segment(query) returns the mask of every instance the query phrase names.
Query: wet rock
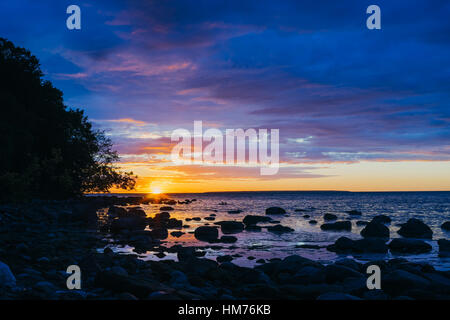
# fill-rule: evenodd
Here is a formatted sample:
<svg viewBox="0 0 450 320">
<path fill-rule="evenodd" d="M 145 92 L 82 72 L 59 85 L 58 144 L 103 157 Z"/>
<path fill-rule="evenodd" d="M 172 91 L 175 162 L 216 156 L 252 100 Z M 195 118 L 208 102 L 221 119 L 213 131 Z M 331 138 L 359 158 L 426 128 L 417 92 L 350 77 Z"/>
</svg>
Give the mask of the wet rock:
<svg viewBox="0 0 450 320">
<path fill-rule="evenodd" d="M 327 221 L 332 220 L 337 220 L 337 216 L 333 214 L 327 213 L 326 213 L 323 218 L 323 219 Z"/>
<path fill-rule="evenodd" d="M 289 227 L 285 226 L 279 225 L 271 226 L 267 227 L 267 229 L 269 232 L 276 233 L 280 234 L 283 233 L 293 232 L 295 230 Z"/>
<path fill-rule="evenodd" d="M 144 230 L 146 226 L 146 221 L 144 218 L 140 217 L 126 217 L 122 218 L 115 218 L 111 223 L 111 232 L 115 233 L 119 232 L 123 230 Z"/>
<path fill-rule="evenodd" d="M 245 228 L 246 231 L 255 232 L 260 232 L 262 229 L 262 227 L 254 225 L 247 225 Z"/>
<path fill-rule="evenodd" d="M 210 216 L 203 218 L 208 221 L 214 221 L 215 219 L 215 217 L 213 216 Z"/>
<path fill-rule="evenodd" d="M 391 252 L 400 253 L 411 253 L 409 254 L 416 253 L 425 253 L 431 251 L 432 249 L 431 245 L 421 240 L 415 239 L 408 239 L 403 238 L 399 239 L 393 239 L 389 244 L 389 248 Z"/>
<path fill-rule="evenodd" d="M 307 219 L 310 218 L 310 215 L 303 215 L 303 218 Z"/>
<path fill-rule="evenodd" d="M 171 235 L 177 238 L 178 238 L 185 234 L 185 232 L 178 231 L 174 231 L 170 233 Z"/>
<path fill-rule="evenodd" d="M 441 226 L 442 229 L 448 231 L 450 231 L 450 221 L 445 221 L 447 222 L 444 222 Z"/>
<path fill-rule="evenodd" d="M 164 207 L 160 207 L 160 211 L 173 211 L 174 209 L 173 207 L 167 206 L 162 206 Z"/>
<path fill-rule="evenodd" d="M 314 225 L 318 223 L 316 220 L 311 220 L 310 219 L 309 224 Z"/>
<path fill-rule="evenodd" d="M 128 208 L 128 214 L 134 216 L 146 217 L 146 213 L 142 207 L 136 206 L 137 207 L 132 207 Z"/>
<path fill-rule="evenodd" d="M 266 215 L 273 215 L 286 214 L 286 212 L 283 208 L 277 207 L 270 207 L 265 210 Z"/>
<path fill-rule="evenodd" d="M 221 229 L 222 233 L 227 234 L 232 234 L 242 232 L 244 229 L 244 224 L 240 222 L 234 221 L 220 221 L 222 222 L 217 222 L 214 224 L 222 226 L 221 227 Z"/>
<path fill-rule="evenodd" d="M 298 212 L 306 212 L 309 210 L 303 209 L 296 209 L 293 211 Z"/>
<path fill-rule="evenodd" d="M 318 299 L 316 300 L 334 300 L 332 301 L 339 300 L 363 300 L 360 298 L 349 294 L 337 292 L 329 292 L 327 293 L 322 294 L 316 298 Z"/>
<path fill-rule="evenodd" d="M 325 275 L 327 283 L 331 283 L 340 282 L 348 278 L 358 278 L 363 277 L 365 276 L 361 273 L 353 269 L 343 265 L 333 264 L 332 264 L 325 267 Z"/>
<path fill-rule="evenodd" d="M 385 225 L 379 222 L 373 220 L 367 224 L 361 232 L 360 234 L 365 238 L 389 238 L 390 235 L 389 230 Z"/>
<path fill-rule="evenodd" d="M 128 216 L 128 212 L 127 209 L 124 208 L 119 206 L 114 205 L 114 206 L 109 207 L 108 212 L 109 215 L 115 217 L 124 217 Z"/>
<path fill-rule="evenodd" d="M 336 221 L 338 222 L 330 223 L 326 223 L 321 225 L 320 228 L 325 231 L 351 231 L 351 222 L 349 221 Z"/>
<path fill-rule="evenodd" d="M 166 239 L 168 236 L 168 230 L 165 228 L 156 228 L 152 230 L 151 230 L 150 234 L 153 239 Z"/>
<path fill-rule="evenodd" d="M 357 210 L 352 210 L 348 211 L 344 211 L 350 215 L 362 215 L 362 212 Z"/>
<path fill-rule="evenodd" d="M 237 238 L 233 236 L 227 236 L 226 235 L 222 236 L 219 240 L 220 242 L 225 243 L 235 243 L 237 240 Z"/>
<path fill-rule="evenodd" d="M 400 295 L 405 292 L 412 289 L 423 289 L 429 287 L 430 281 L 422 277 L 412 273 L 402 270 L 395 270 L 382 277 L 381 286 L 388 294 L 395 295 Z"/>
<path fill-rule="evenodd" d="M 439 239 L 438 241 L 439 249 L 439 256 L 444 257 L 450 257 L 450 240 L 443 239 Z"/>
<path fill-rule="evenodd" d="M 401 228 L 396 232 L 402 236 L 406 238 L 420 238 L 431 239 L 433 234 L 432 230 L 424 223 L 420 220 L 419 219 L 411 218 L 404 224 L 402 224 Z"/>
<path fill-rule="evenodd" d="M 341 237 L 333 244 L 328 246 L 327 250 L 334 252 L 343 253 L 387 253 L 388 247 L 383 239 L 379 238 L 369 238 L 357 240 L 352 240 L 346 237 Z"/>
<path fill-rule="evenodd" d="M 0 261 L 0 287 L 15 287 L 16 283 L 16 279 L 10 269 L 9 266 L 4 263 Z"/>
<path fill-rule="evenodd" d="M 229 255 L 224 255 L 222 256 L 218 256 L 216 260 L 217 260 L 217 262 L 221 263 L 225 262 L 229 262 L 233 260 L 233 257 Z"/>
<path fill-rule="evenodd" d="M 391 218 L 385 215 L 379 215 L 375 216 L 372 220 L 372 221 L 377 222 L 384 224 L 389 223 L 391 222 Z"/>
<path fill-rule="evenodd" d="M 230 214 L 239 214 L 243 212 L 244 211 L 237 209 L 239 210 L 231 210 L 227 211 L 229 215 Z"/>
<path fill-rule="evenodd" d="M 270 217 L 253 215 L 246 215 L 243 220 L 243 223 L 246 225 L 254 225 L 261 222 L 268 222 L 272 220 Z"/>
<path fill-rule="evenodd" d="M 265 260 L 261 258 L 261 259 L 256 260 L 256 263 L 262 264 L 265 263 Z"/>
<path fill-rule="evenodd" d="M 202 241 L 210 242 L 218 239 L 218 231 L 216 227 L 201 226 L 196 229 L 194 233 L 196 239 Z"/>
</svg>

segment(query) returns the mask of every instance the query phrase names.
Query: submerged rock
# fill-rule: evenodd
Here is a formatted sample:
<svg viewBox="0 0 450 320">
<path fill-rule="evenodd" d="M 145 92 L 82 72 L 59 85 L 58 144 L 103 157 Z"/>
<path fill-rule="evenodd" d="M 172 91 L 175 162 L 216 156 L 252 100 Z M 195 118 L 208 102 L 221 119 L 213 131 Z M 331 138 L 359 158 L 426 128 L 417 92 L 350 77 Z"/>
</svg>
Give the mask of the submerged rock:
<svg viewBox="0 0 450 320">
<path fill-rule="evenodd" d="M 357 210 L 349 210 L 351 211 L 347 211 L 345 212 L 351 215 L 362 215 L 362 212 Z"/>
<path fill-rule="evenodd" d="M 252 215 L 246 215 L 243 220 L 243 223 L 246 225 L 254 225 L 261 222 L 268 222 L 272 220 L 272 218 L 264 216 Z"/>
<path fill-rule="evenodd" d="M 265 210 L 266 215 L 273 215 L 286 214 L 286 212 L 283 208 L 277 207 L 270 207 Z"/>
<path fill-rule="evenodd" d="M 394 239 L 389 243 L 389 247 L 391 252 L 402 253 L 425 253 L 431 251 L 432 249 L 431 245 L 421 240 L 415 239 L 407 239 L 401 238 L 399 239 Z"/>
<path fill-rule="evenodd" d="M 365 238 L 375 237 L 380 238 L 389 238 L 390 234 L 389 229 L 383 224 L 379 222 L 373 220 L 367 224 L 360 234 Z"/>
<path fill-rule="evenodd" d="M 279 225 L 271 226 L 267 227 L 267 229 L 269 232 L 276 233 L 283 233 L 292 232 L 295 230 L 289 227 L 285 226 Z"/>
<path fill-rule="evenodd" d="M 244 229 L 244 224 L 240 222 L 234 221 L 220 221 L 222 222 L 217 222 L 214 224 L 222 226 L 221 227 L 221 229 L 222 233 L 226 234 L 230 234 L 242 232 Z"/>
<path fill-rule="evenodd" d="M 194 233 L 195 238 L 201 241 L 211 242 L 212 241 L 217 240 L 218 236 L 218 231 L 216 227 L 201 226 L 196 229 Z"/>
<path fill-rule="evenodd" d="M 325 219 L 323 220 L 337 220 L 337 216 L 333 214 L 327 213 L 326 213 L 323 218 Z"/>
<path fill-rule="evenodd" d="M 447 222 L 444 222 L 441 226 L 442 229 L 445 230 L 450 231 L 450 221 L 445 221 Z"/>
<path fill-rule="evenodd" d="M 14 287 L 16 284 L 16 279 L 10 269 L 8 265 L 0 261 L 0 287 L 5 287 L 3 286 L 10 287 Z"/>
<path fill-rule="evenodd" d="M 412 218 L 407 221 L 407 223 L 403 224 L 398 232 L 401 236 L 408 238 L 422 238 L 431 239 L 433 234 L 432 229 L 420 220 L 418 219 Z"/>
<path fill-rule="evenodd" d="M 349 221 L 336 221 L 338 222 L 330 223 L 326 223 L 321 225 L 320 228 L 325 231 L 351 231 L 351 222 Z"/>
<path fill-rule="evenodd" d="M 381 223 L 386 224 L 384 223 L 389 223 L 391 222 L 391 218 L 385 215 L 379 215 L 375 216 L 372 220 L 372 221 Z"/>
</svg>

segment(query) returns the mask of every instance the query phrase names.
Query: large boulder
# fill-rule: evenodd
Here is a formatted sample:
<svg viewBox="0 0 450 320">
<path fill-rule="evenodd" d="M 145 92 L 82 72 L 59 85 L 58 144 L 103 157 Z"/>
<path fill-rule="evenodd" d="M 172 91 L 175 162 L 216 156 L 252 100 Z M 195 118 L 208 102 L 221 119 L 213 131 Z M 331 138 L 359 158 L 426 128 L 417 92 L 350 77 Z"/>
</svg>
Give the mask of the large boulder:
<svg viewBox="0 0 450 320">
<path fill-rule="evenodd" d="M 416 274 L 411 273 L 407 271 L 401 270 L 396 270 L 391 272 L 384 276 L 382 275 L 381 287 L 382 287 L 384 291 L 392 295 L 401 295 L 405 293 L 409 290 L 416 289 L 425 289 L 429 287 L 430 281 Z"/>
<path fill-rule="evenodd" d="M 278 224 L 274 226 L 271 226 L 267 227 L 267 229 L 269 232 L 281 234 L 282 233 L 292 232 L 295 230 L 291 228 L 286 226 L 283 226 L 279 224 Z"/>
<path fill-rule="evenodd" d="M 389 238 L 390 232 L 389 234 L 389 229 L 383 224 L 379 222 L 373 220 L 367 224 L 361 232 L 360 234 L 365 238 Z"/>
<path fill-rule="evenodd" d="M 336 221 L 338 222 L 330 223 L 326 223 L 321 225 L 320 228 L 325 231 L 351 231 L 351 222 L 349 221 Z"/>
<path fill-rule="evenodd" d="M 268 222 L 272 220 L 272 218 L 264 216 L 252 215 L 248 215 L 244 217 L 243 222 L 246 225 L 254 225 L 261 222 Z"/>
<path fill-rule="evenodd" d="M 362 215 L 362 212 L 357 210 L 349 210 L 351 211 L 346 211 L 346 213 L 348 213 L 350 215 Z"/>
<path fill-rule="evenodd" d="M 16 280 L 8 265 L 0 261 L 0 288 L 3 287 L 15 287 L 16 283 Z"/>
<path fill-rule="evenodd" d="M 443 239 L 439 239 L 438 241 L 439 249 L 439 255 L 442 257 L 450 257 L 450 240 Z"/>
<path fill-rule="evenodd" d="M 448 231 L 450 231 L 450 221 L 445 221 L 447 222 L 444 222 L 441 226 L 442 229 Z"/>
<path fill-rule="evenodd" d="M 323 219 L 327 221 L 332 220 L 337 220 L 337 216 L 333 214 L 327 213 L 326 213 L 323 218 Z"/>
<path fill-rule="evenodd" d="M 389 244 L 389 248 L 391 252 L 400 253 L 425 253 L 431 251 L 432 249 L 431 245 L 421 240 L 415 239 L 406 239 L 402 238 L 400 239 L 393 239 Z"/>
<path fill-rule="evenodd" d="M 194 234 L 195 238 L 201 241 L 210 242 L 216 241 L 218 237 L 218 230 L 216 227 L 202 226 L 195 229 Z"/>
<path fill-rule="evenodd" d="M 373 218 L 372 221 L 381 223 L 386 224 L 384 223 L 389 223 L 391 222 L 391 218 L 385 215 L 381 214 L 382 215 L 378 215 Z"/>
<path fill-rule="evenodd" d="M 265 213 L 268 215 L 273 215 L 286 214 L 286 212 L 283 208 L 277 207 L 270 207 L 266 209 Z"/>
<path fill-rule="evenodd" d="M 146 217 L 146 213 L 143 208 L 139 206 L 134 206 L 136 207 L 132 207 L 128 208 L 128 214 L 134 216 Z"/>
<path fill-rule="evenodd" d="M 119 232 L 123 230 L 144 230 L 147 224 L 145 218 L 139 217 L 125 217 L 123 218 L 115 218 L 111 223 L 111 227 L 110 225 L 111 232 L 115 233 Z"/>
<path fill-rule="evenodd" d="M 357 240 L 352 240 L 346 237 L 341 237 L 333 244 L 328 246 L 327 250 L 334 252 L 341 253 L 387 253 L 388 249 L 384 239 L 380 238 L 369 238 Z"/>
<path fill-rule="evenodd" d="M 349 267 L 341 265 L 336 264 L 332 264 L 325 267 L 325 274 L 326 280 L 329 284 L 330 283 L 340 282 L 348 278 L 360 278 L 364 276 L 363 274 Z"/>
<path fill-rule="evenodd" d="M 214 224 L 222 226 L 221 227 L 221 229 L 222 233 L 226 234 L 230 234 L 242 232 L 244 228 L 244 224 L 240 222 L 234 221 L 220 221 L 222 222 L 217 222 Z"/>
<path fill-rule="evenodd" d="M 432 229 L 420 220 L 418 219 L 412 218 L 407 221 L 407 223 L 403 224 L 398 232 L 401 236 L 408 238 L 420 238 L 431 239 L 433 234 Z"/>
</svg>

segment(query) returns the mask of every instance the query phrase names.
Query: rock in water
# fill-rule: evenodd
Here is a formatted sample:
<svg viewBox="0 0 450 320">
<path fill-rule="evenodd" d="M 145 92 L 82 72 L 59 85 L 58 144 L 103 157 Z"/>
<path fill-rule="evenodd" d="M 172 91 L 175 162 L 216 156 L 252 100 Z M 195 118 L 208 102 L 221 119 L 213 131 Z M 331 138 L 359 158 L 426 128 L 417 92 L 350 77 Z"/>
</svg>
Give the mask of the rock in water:
<svg viewBox="0 0 450 320">
<path fill-rule="evenodd" d="M 266 227 L 269 232 L 278 233 L 283 233 L 292 232 L 295 230 L 289 227 L 283 226 L 278 224 L 278 225 Z"/>
<path fill-rule="evenodd" d="M 432 249 L 431 245 L 421 240 L 413 239 L 405 239 L 401 238 L 403 239 L 394 239 L 389 243 L 389 247 L 391 251 L 391 252 L 406 253 L 425 253 L 431 251 Z"/>
<path fill-rule="evenodd" d="M 254 225 L 260 222 L 268 222 L 272 220 L 272 218 L 264 216 L 250 215 L 248 215 L 244 217 L 243 222 L 246 225 Z"/>
<path fill-rule="evenodd" d="M 424 223 L 420 220 L 418 219 L 412 218 L 407 221 L 407 223 L 403 224 L 398 232 L 401 236 L 408 238 L 420 238 L 431 239 L 433 234 L 432 230 Z"/>
<path fill-rule="evenodd" d="M 336 221 L 338 222 L 330 223 L 326 223 L 320 226 L 321 229 L 325 231 L 351 231 L 351 222 L 349 221 Z"/>
<path fill-rule="evenodd" d="M 442 257 L 450 257 L 450 240 L 443 239 L 439 239 L 438 241 L 439 249 L 439 255 Z"/>
<path fill-rule="evenodd" d="M 351 211 L 347 211 L 345 212 L 351 215 L 362 215 L 362 212 L 357 210 L 349 210 Z"/>
<path fill-rule="evenodd" d="M 204 241 L 209 242 L 217 240 L 218 236 L 218 231 L 216 227 L 201 226 L 196 229 L 194 233 L 195 238 L 201 241 Z"/>
<path fill-rule="evenodd" d="M 6 287 L 4 286 L 13 287 L 16 285 L 16 280 L 9 267 L 9 266 L 4 263 L 0 261 L 0 287 Z"/>
<path fill-rule="evenodd" d="M 389 223 L 391 222 L 391 218 L 385 215 L 379 215 L 375 216 L 372 220 L 372 221 L 381 223 L 386 224 L 384 223 Z"/>
<path fill-rule="evenodd" d="M 327 247 L 327 250 L 334 252 L 343 253 L 387 253 L 388 247 L 383 239 L 379 238 L 369 238 L 357 240 L 352 240 L 346 237 L 340 237 L 335 243 Z"/>
<path fill-rule="evenodd" d="M 234 221 L 223 221 L 214 223 L 221 226 L 221 231 L 225 234 L 230 234 L 242 232 L 244 228 L 244 224 L 240 222 Z"/>
<path fill-rule="evenodd" d="M 267 215 L 271 215 L 286 214 L 286 212 L 283 208 L 277 207 L 270 207 L 266 209 L 266 213 Z"/>
<path fill-rule="evenodd" d="M 361 232 L 360 234 L 365 238 L 375 237 L 376 238 L 389 238 L 390 235 L 389 230 L 385 225 L 379 222 L 373 220 L 367 224 Z"/>
<path fill-rule="evenodd" d="M 447 222 L 444 222 L 441 226 L 442 229 L 445 230 L 450 231 L 450 221 L 445 221 Z"/>
<path fill-rule="evenodd" d="M 325 219 L 323 220 L 337 220 L 337 216 L 333 214 L 327 213 L 326 213 L 323 218 Z"/>
<path fill-rule="evenodd" d="M 160 207 L 160 211 L 173 211 L 174 209 L 173 207 L 167 206 L 162 206 L 164 207 Z"/>
</svg>

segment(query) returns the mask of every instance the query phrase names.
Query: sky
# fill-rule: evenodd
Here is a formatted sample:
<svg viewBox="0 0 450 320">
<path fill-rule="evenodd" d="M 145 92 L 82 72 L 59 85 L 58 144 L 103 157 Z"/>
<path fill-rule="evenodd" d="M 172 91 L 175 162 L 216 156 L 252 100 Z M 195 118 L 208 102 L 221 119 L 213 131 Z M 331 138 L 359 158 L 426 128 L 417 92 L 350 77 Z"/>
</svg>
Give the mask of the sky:
<svg viewBox="0 0 450 320">
<path fill-rule="evenodd" d="M 346 190 L 355 191 L 450 190 L 450 2 L 418 0 L 402 1 L 200 1 L 145 1 L 141 0 L 51 1 L 16 0 L 0 2 L 0 36 L 28 49 L 39 58 L 45 77 L 64 92 L 65 105 L 72 108 L 83 108 L 95 128 L 106 131 L 121 157 L 120 167 L 138 174 L 137 192 L 192 192 L 251 190 Z M 229 165 L 200 162 L 181 165 L 173 163 L 170 154 L 175 143 L 171 139 L 172 131 L 181 127 L 192 132 L 195 120 L 203 122 L 204 129 L 279 129 L 280 169 L 276 175 L 262 176 L 258 166 L 241 163 Z M 381 30 L 368 30 L 366 9 L 371 3 L 381 7 Z M 68 30 L 66 8 L 74 3 L 81 8 L 81 30 Z"/>
</svg>

